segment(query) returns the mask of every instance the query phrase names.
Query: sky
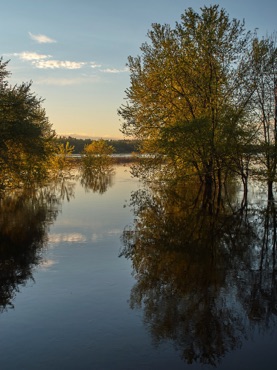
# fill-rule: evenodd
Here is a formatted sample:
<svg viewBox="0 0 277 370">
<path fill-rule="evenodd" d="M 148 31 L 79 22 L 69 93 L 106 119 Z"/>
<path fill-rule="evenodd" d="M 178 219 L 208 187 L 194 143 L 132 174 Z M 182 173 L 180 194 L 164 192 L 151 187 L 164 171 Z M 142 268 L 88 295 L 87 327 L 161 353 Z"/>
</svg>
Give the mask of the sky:
<svg viewBox="0 0 277 370">
<path fill-rule="evenodd" d="M 245 21 L 246 30 L 257 30 L 259 36 L 271 34 L 277 30 L 277 0 L 225 0 L 219 1 L 191 0 L 38 0 L 0 0 L 0 55 L 4 61 L 9 60 L 8 69 L 12 74 L 9 81 L 12 85 L 32 81 L 32 91 L 44 100 L 43 105 L 54 130 L 59 135 L 93 138 L 106 138 L 119 139 L 124 137 L 120 131 L 121 120 L 116 111 L 125 101 L 125 91 L 130 85 L 129 73 L 126 64 L 129 55 L 134 56 L 140 55 L 140 47 L 147 39 L 147 33 L 153 23 L 170 24 L 173 28 L 181 15 L 189 6 L 199 13 L 201 7 L 217 4 L 226 10 L 230 17 Z"/>
</svg>

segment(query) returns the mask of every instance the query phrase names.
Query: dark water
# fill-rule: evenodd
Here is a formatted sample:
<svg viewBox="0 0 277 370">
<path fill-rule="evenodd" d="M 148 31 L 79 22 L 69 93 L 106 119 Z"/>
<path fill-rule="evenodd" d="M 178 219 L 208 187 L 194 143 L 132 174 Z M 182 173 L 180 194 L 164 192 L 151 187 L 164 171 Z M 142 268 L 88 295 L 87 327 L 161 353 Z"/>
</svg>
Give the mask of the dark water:
<svg viewBox="0 0 277 370">
<path fill-rule="evenodd" d="M 139 183 L 131 177 L 125 167 L 117 166 L 116 175 L 89 190 L 88 182 L 72 181 L 40 194 L 23 195 L 1 203 L 0 228 L 1 232 L 0 293 L 0 369 L 167 369 L 276 369 L 277 339 L 276 322 L 277 304 L 276 273 L 274 249 L 275 235 L 274 211 L 265 206 L 246 216 L 228 214 L 206 224 L 191 208 L 184 208 L 182 203 L 186 196 L 182 195 L 181 206 L 163 194 L 154 198 L 147 193 L 133 193 L 134 215 L 129 206 L 131 194 L 139 189 Z M 193 244 L 198 255 L 192 255 L 188 250 Z M 199 246 L 199 239 L 205 247 L 205 252 Z M 168 206 L 175 208 L 169 212 Z M 196 227 L 196 219 L 200 226 Z"/>
</svg>

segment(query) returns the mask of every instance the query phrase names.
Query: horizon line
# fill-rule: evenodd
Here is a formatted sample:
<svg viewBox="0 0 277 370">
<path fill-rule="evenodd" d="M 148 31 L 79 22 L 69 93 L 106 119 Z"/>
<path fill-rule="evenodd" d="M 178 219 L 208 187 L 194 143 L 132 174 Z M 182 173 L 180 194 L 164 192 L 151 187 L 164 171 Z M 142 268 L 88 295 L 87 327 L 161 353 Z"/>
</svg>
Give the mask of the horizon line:
<svg viewBox="0 0 277 370">
<path fill-rule="evenodd" d="M 56 135 L 58 136 L 65 137 L 72 137 L 78 139 L 86 139 L 97 140 L 101 139 L 106 140 L 124 140 L 127 139 L 122 136 L 114 136 L 102 135 L 104 136 L 98 135 L 92 135 L 86 134 L 68 133 L 57 133 L 56 131 Z"/>
</svg>

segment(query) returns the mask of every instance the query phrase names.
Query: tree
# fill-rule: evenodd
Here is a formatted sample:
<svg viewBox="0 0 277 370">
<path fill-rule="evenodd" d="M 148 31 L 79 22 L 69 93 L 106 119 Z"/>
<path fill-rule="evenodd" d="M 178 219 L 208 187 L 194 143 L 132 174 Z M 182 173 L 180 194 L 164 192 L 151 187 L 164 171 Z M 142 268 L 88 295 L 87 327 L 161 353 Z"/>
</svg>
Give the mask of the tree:
<svg viewBox="0 0 277 370">
<path fill-rule="evenodd" d="M 53 158 L 51 162 L 51 169 L 53 170 L 54 176 L 58 177 L 70 174 L 70 170 L 72 169 L 73 165 L 69 158 L 72 154 L 74 150 L 74 146 L 71 146 L 69 142 L 65 142 L 67 143 L 62 144 L 64 143 L 57 144 L 56 150 L 56 154 Z"/>
<path fill-rule="evenodd" d="M 6 79 L 9 75 L 7 71 L 7 62 L 3 62 L 0 58 L 0 157 L 1 187 L 12 186 L 18 186 L 23 183 L 27 183 L 40 181 L 46 177 L 47 173 L 47 162 L 53 151 L 53 139 L 55 134 L 47 117 L 45 111 L 42 107 L 43 100 L 35 95 L 31 90 L 31 82 L 13 86 L 9 85 Z"/>
<path fill-rule="evenodd" d="M 105 172 L 110 169 L 113 162 L 111 155 L 114 151 L 114 148 L 102 139 L 98 141 L 94 141 L 90 144 L 86 145 L 84 149 L 84 155 L 82 159 L 84 169 L 89 170 L 95 170 Z"/>
<path fill-rule="evenodd" d="M 257 143 L 259 144 L 260 162 L 264 171 L 268 186 L 268 195 L 269 199 L 273 199 L 273 183 L 276 177 L 277 159 L 277 72 L 277 58 L 276 35 L 270 38 L 266 38 L 261 40 L 255 39 L 253 41 L 251 53 L 251 66 L 253 83 L 255 84 L 255 93 L 252 98 L 253 116 L 253 120 L 256 125 L 258 134 L 257 137 Z"/>
<path fill-rule="evenodd" d="M 142 151 L 151 154 L 137 170 L 138 175 L 150 174 L 156 169 L 168 176 L 173 174 L 196 175 L 209 188 L 221 182 L 222 173 L 228 166 L 234 135 L 237 134 L 236 143 L 240 142 L 239 130 L 246 125 L 248 112 L 246 108 L 254 90 L 254 86 L 249 85 L 247 56 L 252 34 L 245 31 L 244 23 L 234 19 L 230 20 L 226 12 L 217 5 L 201 8 L 202 13 L 198 14 L 190 8 L 181 16 L 181 22 L 173 29 L 168 25 L 154 24 L 148 34 L 151 43 L 144 43 L 141 47 L 142 56 L 128 57 L 131 85 L 126 91 L 127 103 L 120 108 L 118 112 L 123 119 L 122 132 L 142 141 Z M 167 166 L 163 165 L 166 157 Z"/>
<path fill-rule="evenodd" d="M 136 151 L 139 144 L 137 141 L 133 140 L 105 140 L 108 144 L 113 146 L 114 150 L 115 153 L 120 154 L 129 154 Z M 72 146 L 74 147 L 74 150 L 72 154 L 79 154 L 83 153 L 84 149 L 85 146 L 92 143 L 93 139 L 87 139 L 75 138 L 70 136 L 66 137 L 65 136 L 61 137 L 58 137 L 56 140 L 58 143 L 66 145 L 67 142 Z"/>
</svg>

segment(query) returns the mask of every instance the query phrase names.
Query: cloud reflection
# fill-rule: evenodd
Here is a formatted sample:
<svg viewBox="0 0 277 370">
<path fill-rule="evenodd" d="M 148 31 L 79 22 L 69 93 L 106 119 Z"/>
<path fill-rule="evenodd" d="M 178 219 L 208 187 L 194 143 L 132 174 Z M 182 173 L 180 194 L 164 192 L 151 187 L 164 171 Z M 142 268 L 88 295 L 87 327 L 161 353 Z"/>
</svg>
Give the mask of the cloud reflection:
<svg viewBox="0 0 277 370">
<path fill-rule="evenodd" d="M 84 235 L 80 233 L 59 233 L 55 234 L 50 234 L 49 237 L 49 242 L 55 244 L 66 242 L 74 243 L 85 242 L 87 241 L 87 237 Z"/>
<path fill-rule="evenodd" d="M 54 265 L 58 263 L 59 262 L 49 259 L 47 260 L 45 260 L 40 263 L 39 266 L 42 270 L 46 270 Z"/>
<path fill-rule="evenodd" d="M 122 230 L 118 228 L 114 228 L 112 229 L 95 232 L 91 232 L 93 233 L 89 235 L 85 235 L 83 234 L 78 232 L 72 233 L 55 233 L 49 234 L 48 238 L 48 242 L 51 244 L 68 243 L 80 243 L 93 242 L 93 243 L 103 239 L 113 237 L 120 236 L 122 232 Z"/>
</svg>

